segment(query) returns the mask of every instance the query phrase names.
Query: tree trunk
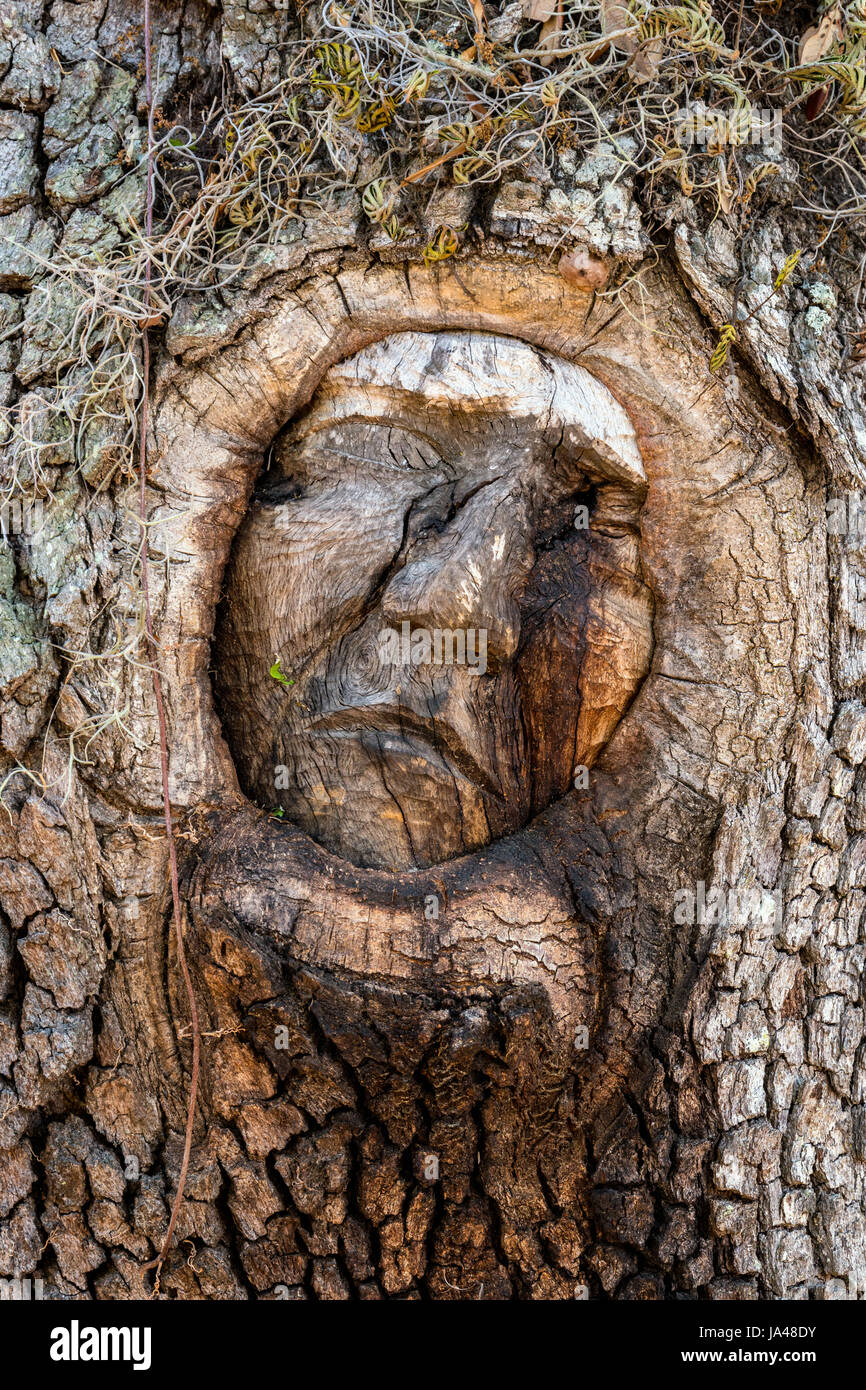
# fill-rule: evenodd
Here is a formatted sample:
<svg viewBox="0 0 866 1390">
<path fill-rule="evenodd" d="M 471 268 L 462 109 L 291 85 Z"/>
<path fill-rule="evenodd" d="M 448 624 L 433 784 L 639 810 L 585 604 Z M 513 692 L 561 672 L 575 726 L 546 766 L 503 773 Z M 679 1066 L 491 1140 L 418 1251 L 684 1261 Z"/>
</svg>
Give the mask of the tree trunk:
<svg viewBox="0 0 866 1390">
<path fill-rule="evenodd" d="M 706 1299 L 859 1298 L 865 1282 L 866 1038 L 862 992 L 866 761 L 866 562 L 852 517 L 865 475 L 862 368 L 846 343 L 857 313 L 848 271 L 814 260 L 772 289 L 785 257 L 813 234 L 778 189 L 752 221 L 704 217 L 698 200 L 636 184 L 603 144 L 468 190 L 443 174 L 413 207 L 414 231 L 390 239 L 360 201 L 366 175 L 320 214 L 299 203 L 287 233 L 248 257 L 231 285 L 162 302 L 162 280 L 111 319 L 113 256 L 144 222 L 146 105 L 138 8 L 17 0 L 0 20 L 0 295 L 6 539 L 0 548 L 0 958 L 0 1278 L 40 1275 L 55 1298 L 147 1297 L 180 1175 L 193 1037 L 174 938 L 157 713 L 143 625 L 134 452 L 144 331 L 150 333 L 147 494 L 150 593 L 163 688 L 184 936 L 201 1021 L 202 1065 L 189 1174 L 158 1292 L 165 1298 Z M 281 6 L 190 3 L 155 9 L 157 136 L 216 100 L 264 100 L 286 74 L 302 22 Z M 485 671 L 410 665 L 394 711 L 373 641 L 413 630 L 484 633 Z M 726 323 L 738 330 L 721 373 L 707 365 Z M 127 346 L 108 369 L 103 347 L 115 332 Z M 667 223 L 659 257 L 648 237 Z"/>
</svg>

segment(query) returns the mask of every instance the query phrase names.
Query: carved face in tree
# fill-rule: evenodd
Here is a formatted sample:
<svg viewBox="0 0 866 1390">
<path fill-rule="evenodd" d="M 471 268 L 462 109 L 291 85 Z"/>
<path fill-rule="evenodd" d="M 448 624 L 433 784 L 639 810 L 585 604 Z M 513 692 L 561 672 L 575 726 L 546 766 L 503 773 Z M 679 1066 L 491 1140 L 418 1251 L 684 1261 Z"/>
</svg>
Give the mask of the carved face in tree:
<svg viewBox="0 0 866 1390">
<path fill-rule="evenodd" d="M 279 437 L 233 550 L 214 661 L 224 722 L 245 789 L 263 805 L 279 804 L 292 820 L 330 850 L 361 865 L 398 869 L 432 864 L 475 849 L 518 827 L 571 787 L 576 768 L 580 786 L 645 673 L 651 648 L 651 598 L 640 578 L 638 514 L 647 483 L 630 418 L 608 390 L 582 367 L 500 335 L 444 332 L 393 335 L 330 370 L 309 405 Z M 266 674 L 278 655 L 284 680 L 276 685 Z"/>
<path fill-rule="evenodd" d="M 368 1232 L 379 1232 L 386 1295 L 421 1287 L 434 1296 L 572 1296 L 578 1284 L 611 1290 L 632 1277 L 646 1247 L 651 1288 L 661 1267 L 686 1290 L 715 1278 L 697 1237 L 668 1235 L 702 1199 L 709 1146 L 721 1124 L 736 1137 L 782 1112 L 791 1071 L 764 1069 L 765 1037 L 797 1058 L 786 1013 L 810 923 L 808 875 L 781 836 L 787 808 L 801 826 L 824 794 L 812 727 L 801 722 L 794 751 L 806 772 L 782 776 L 794 719 L 821 700 L 827 658 L 822 646 L 822 503 L 769 404 L 745 377 L 740 399 L 694 373 L 704 333 L 697 315 L 661 272 L 620 310 L 572 288 L 552 269 L 475 257 L 451 272 L 388 266 L 335 267 L 275 296 L 262 316 L 208 360 L 163 362 L 154 400 L 148 517 L 172 560 L 151 572 L 167 720 L 185 935 L 202 1018 L 203 1068 L 191 1172 L 197 1194 L 228 1188 L 212 1229 L 231 1214 L 238 1265 L 257 1293 L 305 1281 L 310 1258 L 324 1296 L 339 1285 L 335 1249 L 363 1283 Z M 100 843 L 79 789 L 62 814 L 112 873 L 106 916 L 123 948 L 106 969 L 98 1033 L 87 1081 L 87 1116 L 145 1174 L 162 1162 L 176 1175 L 187 1094 L 187 1015 L 170 953 L 157 727 L 142 716 L 136 752 L 113 725 L 82 774 Z M 20 907 L 28 985 L 17 1084 L 35 1098 L 41 1075 L 66 1064 L 49 1040 L 78 1019 L 77 1000 L 50 952 L 61 914 L 36 914 L 28 896 Z M 787 873 L 807 916 L 728 927 L 675 918 L 676 891 L 701 883 L 775 891 Z M 21 809 L 19 839 L 65 905 L 58 829 L 34 795 Z M 82 722 L 78 701 L 96 708 L 100 671 L 68 682 L 57 720 Z M 134 665 L 128 707 L 150 709 L 150 673 Z M 188 1289 L 186 1255 L 164 1272 L 164 1288 Z M 743 1263 L 749 1237 L 733 1229 L 730 1261 Z M 818 1124 L 810 1091 L 797 1134 Z M 166 982 L 180 1042 L 166 1027 Z M 67 1127 L 55 1142 L 79 1147 L 82 1135 Z M 94 912 L 92 961 L 105 940 Z M 741 1172 L 735 1148 L 721 1180 Z M 128 1287 L 147 1292 L 137 1267 Z"/>
<path fill-rule="evenodd" d="M 798 693 L 821 663 L 812 628 L 797 617 L 815 601 L 820 508 L 771 409 L 746 383 L 739 400 L 694 376 L 700 325 L 660 276 L 644 302 L 619 313 L 568 287 L 554 271 L 476 260 L 438 277 L 386 267 L 329 274 L 279 300 L 248 336 L 200 369 L 193 362 L 166 374 L 160 404 L 156 481 L 166 500 L 154 519 L 174 533 L 175 562 L 163 595 L 160 630 L 170 688 L 175 797 L 192 811 L 182 890 L 212 1033 L 208 1102 L 263 1153 L 299 1107 L 349 1117 L 318 1134 L 276 1140 L 293 1207 L 337 1230 L 350 1205 L 319 1165 L 356 1142 L 354 1094 L 407 1164 L 433 1154 L 446 1212 L 439 1236 L 450 1284 L 465 1284 L 467 1267 L 494 1297 L 545 1261 L 529 1231 L 567 1211 L 570 1269 L 590 1228 L 607 1246 L 648 1241 L 657 1207 L 636 1165 L 675 1164 L 664 1189 L 690 1202 L 700 1188 L 682 1166 L 704 1153 L 679 1042 L 686 1010 L 701 1058 L 719 1066 L 720 1106 L 732 1127 L 766 1110 L 751 1073 L 726 1069 L 735 1025 L 713 1012 L 777 928 L 770 919 L 741 938 L 674 914 L 676 890 L 707 883 L 775 887 L 785 785 L 776 778 Z M 633 1158 L 641 1146 L 623 1080 L 662 1137 L 678 1105 L 695 1155 Z M 493 1251 L 485 1209 L 470 1213 L 475 1169 L 497 1208 L 508 1271 Z M 722 983 L 686 994 L 697 955 L 706 951 Z M 645 1039 L 661 1018 L 674 1039 L 649 1056 Z M 555 1269 L 551 1286 L 568 1295 L 576 1277 Z M 452 1296 L 437 1272 L 430 1288 Z"/>
<path fill-rule="evenodd" d="M 461 0 L 297 6 L 293 0 L 1 1 L 0 52 L 0 1278 L 44 1275 L 48 1300 L 150 1298 L 159 1249 L 161 1297 L 693 1299 L 862 1296 L 866 1281 L 866 1029 L 863 994 L 866 839 L 866 617 L 864 325 L 864 3 L 513 3 Z"/>
<path fill-rule="evenodd" d="M 250 343 L 230 350 L 204 373 L 191 366 L 165 384 L 160 477 L 193 567 L 173 567 L 163 623 L 186 675 L 172 705 L 190 804 L 211 809 L 208 832 L 193 843 L 190 909 L 208 955 L 226 940 L 271 941 L 287 958 L 341 980 L 340 990 L 396 990 L 394 1007 L 426 1017 L 440 989 L 468 999 L 532 999 L 536 1018 L 550 1018 L 558 1075 L 576 1067 L 590 1113 L 687 968 L 691 938 L 673 923 L 674 891 L 707 876 L 707 853 L 725 797 L 754 784 L 756 759 L 776 759 L 795 677 L 813 658 L 792 620 L 806 571 L 787 572 L 806 506 L 799 467 L 779 431 L 769 452 L 750 437 L 767 408 L 695 386 L 691 320 L 608 312 L 549 271 L 502 269 L 479 260 L 454 277 L 406 281 L 396 269 L 327 278 L 275 308 Z M 464 659 L 445 660 L 444 636 L 465 638 Z M 769 482 L 753 484 L 756 457 Z M 575 1056 L 576 1035 L 592 1041 Z"/>
</svg>

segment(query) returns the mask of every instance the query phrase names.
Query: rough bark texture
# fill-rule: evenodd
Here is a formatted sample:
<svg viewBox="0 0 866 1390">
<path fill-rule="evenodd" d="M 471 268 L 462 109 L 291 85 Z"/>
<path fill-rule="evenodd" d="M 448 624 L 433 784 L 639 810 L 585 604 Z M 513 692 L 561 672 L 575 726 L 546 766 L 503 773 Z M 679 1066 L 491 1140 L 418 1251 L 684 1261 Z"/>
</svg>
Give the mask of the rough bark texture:
<svg viewBox="0 0 866 1390">
<path fill-rule="evenodd" d="M 756 306 L 789 250 L 784 209 L 769 208 L 741 248 L 722 219 L 704 231 L 687 200 L 671 218 L 670 252 L 612 301 L 559 272 L 548 254 L 560 189 L 512 181 L 478 206 L 475 236 L 455 262 L 427 268 L 413 246 L 376 247 L 365 233 L 359 200 L 325 225 L 310 222 L 237 292 L 176 307 L 154 370 L 148 510 L 168 561 L 153 575 L 188 947 L 203 1020 L 204 1066 L 190 1179 L 160 1293 L 181 1298 L 856 1298 L 866 1285 L 866 1029 L 862 989 L 866 786 L 866 551 L 858 534 L 828 535 L 826 504 L 865 486 L 862 368 L 845 369 L 830 274 L 780 292 L 743 327 L 733 373 L 719 381 L 704 368 L 746 263 Z M 284 764 L 267 744 L 287 694 L 254 664 L 273 660 L 268 622 L 291 593 L 274 591 L 247 653 L 238 653 L 250 619 L 231 629 L 232 598 L 262 610 L 261 517 L 270 447 L 333 387 L 332 368 L 394 335 L 497 334 L 588 372 L 627 414 L 646 478 L 637 519 L 593 514 L 602 594 L 628 574 L 640 642 L 620 604 L 584 637 L 603 667 L 606 637 L 617 652 L 615 715 L 586 736 L 589 787 L 565 791 L 580 718 L 609 704 L 611 679 L 580 676 L 580 701 L 556 703 L 556 654 L 525 653 L 525 681 L 570 745 L 565 767 L 541 713 L 525 719 L 537 785 L 512 818 L 477 835 L 389 861 L 392 843 L 356 848 L 289 805 L 302 829 L 274 818 L 246 758 Z M 156 720 L 145 663 L 72 663 L 99 635 L 105 609 L 123 598 L 138 531 L 123 479 L 100 490 L 112 436 L 96 432 L 43 456 L 55 499 L 51 539 L 0 547 L 0 735 L 6 812 L 0 812 L 0 1277 L 41 1273 L 55 1297 L 121 1299 L 148 1294 L 179 1165 L 188 1084 L 189 1028 L 172 949 Z M 126 0 L 22 1 L 0 15 L 0 391 L 32 402 L 56 375 L 65 306 L 39 293 L 49 259 L 121 240 L 125 208 L 141 218 L 143 179 L 121 163 L 141 147 L 140 18 Z M 220 63 L 238 90 L 255 93 L 277 77 L 292 16 L 267 4 L 192 3 L 156 13 L 160 102 L 199 100 Z M 571 244 L 615 265 L 646 251 L 641 209 L 621 178 L 582 228 L 570 204 Z M 703 921 L 677 911 L 679 892 L 758 898 L 773 909 Z M 213 666 L 237 771 L 213 703 Z M 590 460 L 585 477 L 602 493 L 606 475 Z"/>
</svg>

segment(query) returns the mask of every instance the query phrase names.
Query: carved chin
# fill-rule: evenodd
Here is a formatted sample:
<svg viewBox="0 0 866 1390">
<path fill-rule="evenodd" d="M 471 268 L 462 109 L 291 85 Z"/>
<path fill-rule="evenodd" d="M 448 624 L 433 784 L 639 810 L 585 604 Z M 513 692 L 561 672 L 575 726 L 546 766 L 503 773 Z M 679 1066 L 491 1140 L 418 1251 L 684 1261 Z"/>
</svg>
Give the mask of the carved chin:
<svg viewBox="0 0 866 1390">
<path fill-rule="evenodd" d="M 474 780 L 446 754 L 420 738 L 395 731 L 359 730 L 326 740 L 337 750 L 341 783 L 327 785 L 316 775 L 321 743 L 295 765 L 297 784 L 280 791 L 280 803 L 294 822 L 325 847 L 344 859 L 378 868 L 403 869 L 427 866 L 485 846 L 496 834 L 520 825 L 520 807 L 513 797 L 510 803 L 480 782 L 483 775 L 479 770 Z"/>
</svg>

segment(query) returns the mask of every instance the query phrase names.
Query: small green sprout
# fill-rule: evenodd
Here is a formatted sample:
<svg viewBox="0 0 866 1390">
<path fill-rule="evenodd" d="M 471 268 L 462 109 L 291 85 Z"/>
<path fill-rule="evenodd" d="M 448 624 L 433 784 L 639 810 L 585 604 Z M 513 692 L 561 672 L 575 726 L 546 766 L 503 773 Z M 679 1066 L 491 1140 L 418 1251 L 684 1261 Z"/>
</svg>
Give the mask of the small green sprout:
<svg viewBox="0 0 866 1390">
<path fill-rule="evenodd" d="M 281 658 L 277 657 L 268 672 L 272 678 L 288 688 L 295 684 L 295 680 L 286 676 L 281 670 L 280 664 Z"/>
</svg>

